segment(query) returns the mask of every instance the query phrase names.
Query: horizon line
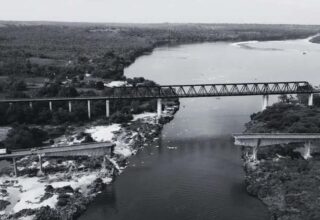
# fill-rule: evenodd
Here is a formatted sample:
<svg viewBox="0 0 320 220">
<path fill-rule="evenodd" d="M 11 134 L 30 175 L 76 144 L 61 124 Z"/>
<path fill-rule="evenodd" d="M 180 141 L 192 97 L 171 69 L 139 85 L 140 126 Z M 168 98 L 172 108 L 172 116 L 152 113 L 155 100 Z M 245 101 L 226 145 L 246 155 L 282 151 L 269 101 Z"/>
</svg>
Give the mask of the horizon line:
<svg viewBox="0 0 320 220">
<path fill-rule="evenodd" d="M 284 23 L 280 23 L 248 22 L 241 22 L 243 23 L 237 22 L 165 22 L 167 21 L 161 22 L 126 22 L 104 21 L 71 21 L 66 20 L 62 21 L 56 20 L 14 20 L 0 19 L 0 22 L 18 22 L 39 23 L 66 23 L 87 24 L 117 24 L 138 25 L 157 25 L 162 24 L 183 25 L 192 24 L 197 25 L 195 24 L 202 25 L 282 25 L 303 26 L 320 26 L 320 22 L 319 24 L 312 24 Z"/>
</svg>

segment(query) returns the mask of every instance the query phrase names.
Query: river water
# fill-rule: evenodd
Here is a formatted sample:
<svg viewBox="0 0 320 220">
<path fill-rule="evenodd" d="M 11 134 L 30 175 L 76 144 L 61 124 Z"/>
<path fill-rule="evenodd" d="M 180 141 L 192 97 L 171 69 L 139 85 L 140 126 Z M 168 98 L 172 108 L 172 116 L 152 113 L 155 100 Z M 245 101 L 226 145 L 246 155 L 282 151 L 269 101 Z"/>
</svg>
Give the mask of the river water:
<svg viewBox="0 0 320 220">
<path fill-rule="evenodd" d="M 165 126 L 161 135 L 159 147 L 152 146 L 146 147 L 135 156 L 131 158 L 129 166 L 106 191 L 99 195 L 79 220 L 152 220 L 196 220 L 236 220 L 241 219 L 252 220 L 269 219 L 269 214 L 265 206 L 258 200 L 248 195 L 245 190 L 242 163 L 240 156 L 240 149 L 234 145 L 230 134 L 243 131 L 245 122 L 249 121 L 250 114 L 261 109 L 262 97 L 238 97 L 181 99 L 181 107 L 173 121 Z M 320 85 L 320 64 L 319 60 L 320 50 L 320 45 L 310 43 L 306 40 L 293 40 L 295 41 L 253 42 L 241 44 L 219 43 L 209 43 L 157 48 L 152 54 L 141 57 L 125 71 L 127 77 L 141 76 L 155 81 L 160 84 L 211 83 L 304 80 L 309 81 L 315 85 Z"/>
</svg>

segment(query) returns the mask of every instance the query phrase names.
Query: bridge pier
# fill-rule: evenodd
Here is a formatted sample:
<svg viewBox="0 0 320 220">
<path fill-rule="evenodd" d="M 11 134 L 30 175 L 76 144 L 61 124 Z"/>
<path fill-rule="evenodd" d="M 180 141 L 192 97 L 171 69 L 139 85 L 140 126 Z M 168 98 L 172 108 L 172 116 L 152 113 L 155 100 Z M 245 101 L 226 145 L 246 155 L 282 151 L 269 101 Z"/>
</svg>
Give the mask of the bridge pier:
<svg viewBox="0 0 320 220">
<path fill-rule="evenodd" d="M 42 157 L 39 153 L 38 157 L 39 159 L 39 175 L 43 175 L 44 174 L 43 170 L 42 161 Z"/>
<path fill-rule="evenodd" d="M 161 118 L 162 112 L 162 101 L 159 97 L 157 100 L 157 117 L 160 118 Z"/>
<path fill-rule="evenodd" d="M 268 106 L 269 99 L 269 95 L 263 95 L 262 110 L 266 110 L 266 109 Z"/>
<path fill-rule="evenodd" d="M 73 112 L 72 111 L 72 102 L 70 100 L 68 103 L 69 113 Z"/>
<path fill-rule="evenodd" d="M 251 160 L 255 162 L 256 161 L 257 161 L 258 146 L 259 145 L 257 145 L 253 147 L 252 150 Z"/>
<path fill-rule="evenodd" d="M 313 93 L 311 93 L 310 95 L 309 93 L 308 100 L 308 106 L 313 106 Z"/>
<path fill-rule="evenodd" d="M 17 168 L 16 159 L 15 157 L 12 158 L 13 162 L 13 166 L 15 178 L 16 177 L 18 176 L 18 172 Z"/>
<path fill-rule="evenodd" d="M 304 144 L 304 152 L 303 156 L 305 160 L 306 158 L 306 160 L 311 158 L 312 157 L 311 154 L 311 143 L 310 141 Z"/>
<path fill-rule="evenodd" d="M 52 105 L 52 101 L 49 101 L 49 108 L 52 113 L 53 108 Z"/>
<path fill-rule="evenodd" d="M 109 118 L 110 116 L 110 104 L 109 100 L 106 100 L 106 117 Z"/>
<path fill-rule="evenodd" d="M 32 110 L 33 106 L 33 103 L 31 102 L 29 102 L 29 106 Z"/>
<path fill-rule="evenodd" d="M 257 156 L 259 147 L 261 142 L 261 139 L 258 139 L 255 145 L 253 146 L 252 151 L 251 159 L 253 162 L 257 162 L 258 160 Z"/>
<path fill-rule="evenodd" d="M 87 100 L 88 114 L 88 118 L 91 119 L 91 104 L 90 100 Z"/>
</svg>

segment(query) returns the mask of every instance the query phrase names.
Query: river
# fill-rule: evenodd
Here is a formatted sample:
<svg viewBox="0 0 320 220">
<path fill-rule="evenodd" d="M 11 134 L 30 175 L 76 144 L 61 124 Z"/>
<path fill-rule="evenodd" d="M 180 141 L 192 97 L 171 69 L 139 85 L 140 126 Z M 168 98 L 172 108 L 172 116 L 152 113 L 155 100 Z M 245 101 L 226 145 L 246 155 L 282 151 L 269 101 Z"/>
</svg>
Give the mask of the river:
<svg viewBox="0 0 320 220">
<path fill-rule="evenodd" d="M 256 97 L 238 97 L 181 99 L 181 107 L 173 120 L 165 126 L 161 135 L 159 147 L 146 147 L 131 159 L 128 167 L 107 190 L 100 194 L 80 218 L 80 220 L 151 220 L 189 220 L 236 220 L 240 219 L 253 220 L 262 220 L 270 218 L 267 208 L 258 200 L 245 193 L 244 176 L 239 148 L 234 145 L 230 134 L 243 131 L 245 122 L 249 121 L 251 113 L 261 110 L 262 97 Z M 250 42 L 241 44 L 219 43 L 207 43 L 157 48 L 150 55 L 142 56 L 133 64 L 125 70 L 125 75 L 129 77 L 141 76 L 155 81 L 160 84 L 211 83 L 306 80 L 316 85 L 320 85 L 320 64 L 319 60 L 320 50 L 320 45 L 310 43 L 306 40 L 293 40 L 289 41 L 259 42 Z M 278 99 L 273 96 L 272 101 Z"/>
</svg>

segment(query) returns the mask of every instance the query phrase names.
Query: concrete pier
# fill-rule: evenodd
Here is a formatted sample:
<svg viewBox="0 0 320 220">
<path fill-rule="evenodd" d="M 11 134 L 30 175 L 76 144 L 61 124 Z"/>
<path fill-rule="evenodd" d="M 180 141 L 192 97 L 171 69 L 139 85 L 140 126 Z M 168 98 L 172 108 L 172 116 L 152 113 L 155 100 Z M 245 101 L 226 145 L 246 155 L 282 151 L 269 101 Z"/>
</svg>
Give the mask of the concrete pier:
<svg viewBox="0 0 320 220">
<path fill-rule="evenodd" d="M 68 103 L 69 114 L 70 113 L 72 112 L 72 104 L 70 100 Z"/>
<path fill-rule="evenodd" d="M 53 108 L 52 105 L 52 101 L 49 101 L 49 108 L 52 113 Z"/>
<path fill-rule="evenodd" d="M 16 177 L 18 176 L 17 166 L 16 162 L 16 158 L 14 157 L 12 158 L 13 162 L 13 166 L 15 178 Z"/>
<path fill-rule="evenodd" d="M 313 106 L 313 93 L 311 93 L 310 95 L 309 93 L 308 102 L 308 106 Z"/>
<path fill-rule="evenodd" d="M 257 145 L 253 147 L 252 150 L 251 160 L 253 161 L 257 161 L 257 157 L 258 149 L 259 146 Z"/>
<path fill-rule="evenodd" d="M 89 100 L 87 100 L 88 114 L 88 118 L 91 119 L 91 101 Z"/>
<path fill-rule="evenodd" d="M 159 97 L 159 99 L 157 99 L 157 117 L 160 118 L 161 118 L 162 112 L 162 101 Z"/>
<path fill-rule="evenodd" d="M 110 104 L 109 100 L 106 100 L 106 117 L 109 118 L 110 116 Z"/>
<path fill-rule="evenodd" d="M 268 107 L 269 101 L 269 95 L 263 95 L 262 108 L 262 110 L 264 110 Z"/>
<path fill-rule="evenodd" d="M 42 161 L 42 157 L 39 153 L 38 157 L 39 159 L 39 174 L 42 175 L 44 174 L 43 170 Z"/>
<path fill-rule="evenodd" d="M 305 160 L 306 158 L 306 160 L 311 158 L 312 157 L 311 154 L 311 142 L 306 142 L 304 145 L 304 151 L 303 156 Z"/>
</svg>

